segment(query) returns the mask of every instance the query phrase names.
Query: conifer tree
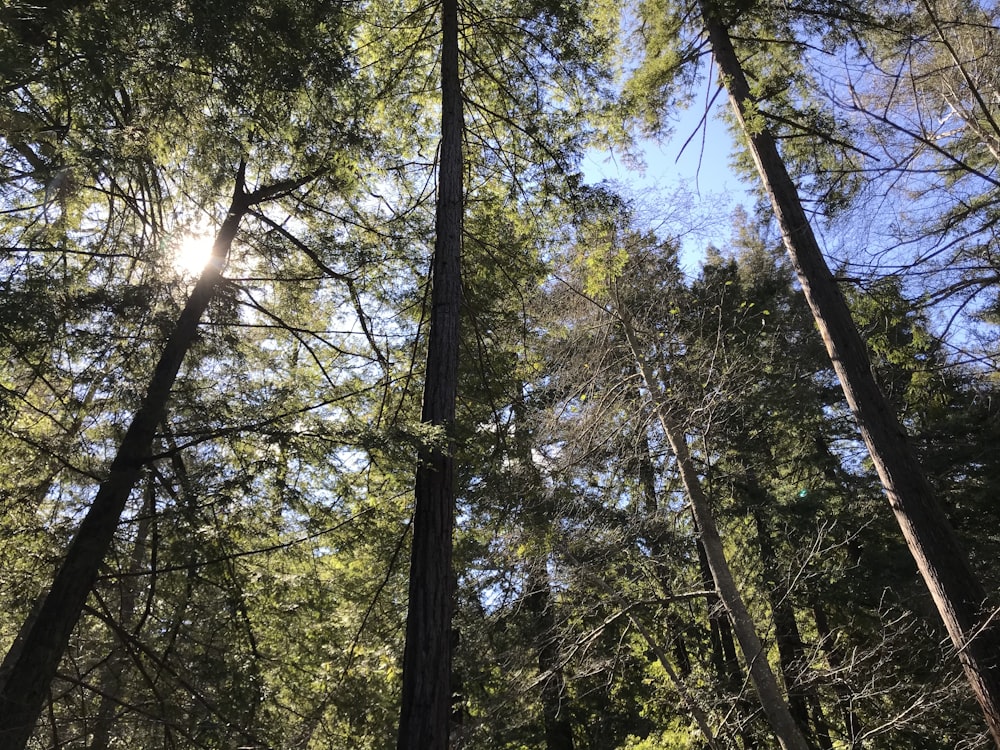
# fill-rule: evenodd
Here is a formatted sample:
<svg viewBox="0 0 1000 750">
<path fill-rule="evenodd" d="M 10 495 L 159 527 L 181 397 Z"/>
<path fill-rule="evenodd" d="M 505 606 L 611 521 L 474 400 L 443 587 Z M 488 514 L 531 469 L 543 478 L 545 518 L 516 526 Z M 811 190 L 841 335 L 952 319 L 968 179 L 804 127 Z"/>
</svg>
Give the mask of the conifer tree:
<svg viewBox="0 0 1000 750">
<path fill-rule="evenodd" d="M 864 342 L 859 335 L 845 301 L 823 257 L 805 211 L 775 143 L 767 128 L 749 124 L 753 102 L 750 88 L 731 41 L 721 8 L 703 1 L 701 13 L 721 75 L 778 220 L 782 236 L 840 382 L 906 540 L 945 625 L 996 743 L 1000 746 L 1000 624 L 993 623 L 985 608 L 987 595 L 969 567 L 967 559 L 908 442 L 907 435 L 875 381 Z"/>
</svg>

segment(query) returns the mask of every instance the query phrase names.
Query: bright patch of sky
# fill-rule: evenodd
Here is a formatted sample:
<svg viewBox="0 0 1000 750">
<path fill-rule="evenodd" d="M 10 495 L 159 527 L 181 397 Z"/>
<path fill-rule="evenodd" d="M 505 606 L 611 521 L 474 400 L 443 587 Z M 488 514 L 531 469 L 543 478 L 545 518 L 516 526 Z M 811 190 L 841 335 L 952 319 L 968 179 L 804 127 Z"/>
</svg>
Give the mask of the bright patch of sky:
<svg viewBox="0 0 1000 750">
<path fill-rule="evenodd" d="M 679 115 L 672 137 L 666 141 L 642 140 L 637 145 L 644 167 L 639 169 L 621 156 L 605 151 L 589 151 L 582 164 L 586 182 L 594 184 L 605 181 L 620 185 L 626 194 L 636 197 L 643 208 L 640 213 L 649 227 L 666 236 L 679 237 L 682 245 L 681 264 L 688 273 L 695 272 L 709 243 L 722 247 L 730 234 L 730 216 L 737 206 L 752 210 L 753 199 L 746 186 L 729 166 L 735 143 L 725 124 L 714 113 L 716 108 L 702 121 L 704 104 L 696 103 Z"/>
</svg>

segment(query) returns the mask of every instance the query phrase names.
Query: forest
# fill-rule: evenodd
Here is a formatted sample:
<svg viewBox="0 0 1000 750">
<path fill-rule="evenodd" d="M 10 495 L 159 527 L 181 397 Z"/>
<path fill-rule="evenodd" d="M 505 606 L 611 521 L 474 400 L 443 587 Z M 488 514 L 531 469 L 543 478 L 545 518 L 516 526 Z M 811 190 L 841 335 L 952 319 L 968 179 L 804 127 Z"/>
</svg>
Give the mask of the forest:
<svg viewBox="0 0 1000 750">
<path fill-rule="evenodd" d="M 985 0 L 9 0 L 0 5 L 0 718 L 0 750 L 216 749 L 221 750 L 860 750 L 1000 748 L 1000 7 Z M 729 149 L 704 137 L 710 119 L 721 117 L 734 136 L 731 166 L 753 193 L 746 208 L 686 188 L 652 189 L 587 176 L 586 159 L 613 158 L 639 176 L 644 144 L 669 142 L 704 155 Z"/>
</svg>

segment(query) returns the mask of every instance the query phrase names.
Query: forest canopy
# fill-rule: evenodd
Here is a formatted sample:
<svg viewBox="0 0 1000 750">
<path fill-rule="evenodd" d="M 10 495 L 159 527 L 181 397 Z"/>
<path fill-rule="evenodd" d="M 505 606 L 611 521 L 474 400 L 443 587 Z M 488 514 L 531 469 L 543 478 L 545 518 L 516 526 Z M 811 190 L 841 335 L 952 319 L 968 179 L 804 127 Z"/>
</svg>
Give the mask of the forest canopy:
<svg viewBox="0 0 1000 750">
<path fill-rule="evenodd" d="M 75 748 L 506 750 L 809 750 L 1000 747 L 1000 248 L 1000 8 L 964 0 L 866 3 L 703 0 L 438 0 L 428 3 L 339 0 L 12 0 L 0 11 L 0 555 L 0 750 Z M 731 212 L 721 198 L 587 178 L 584 160 L 610 154 L 634 170 L 649 139 L 719 155 L 730 147 L 699 135 L 713 117 L 733 132 L 732 164 L 756 200 Z"/>
</svg>

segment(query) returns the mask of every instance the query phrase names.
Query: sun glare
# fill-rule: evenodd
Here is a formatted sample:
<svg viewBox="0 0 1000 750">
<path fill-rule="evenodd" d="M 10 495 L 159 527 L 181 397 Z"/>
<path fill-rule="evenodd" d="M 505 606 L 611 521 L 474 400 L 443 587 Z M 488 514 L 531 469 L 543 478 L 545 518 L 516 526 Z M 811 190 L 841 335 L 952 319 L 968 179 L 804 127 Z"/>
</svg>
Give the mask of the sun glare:
<svg viewBox="0 0 1000 750">
<path fill-rule="evenodd" d="M 206 233 L 189 233 L 180 238 L 177 244 L 173 264 L 175 269 L 181 274 L 195 276 L 200 275 L 211 257 L 213 242 L 213 237 Z"/>
</svg>

